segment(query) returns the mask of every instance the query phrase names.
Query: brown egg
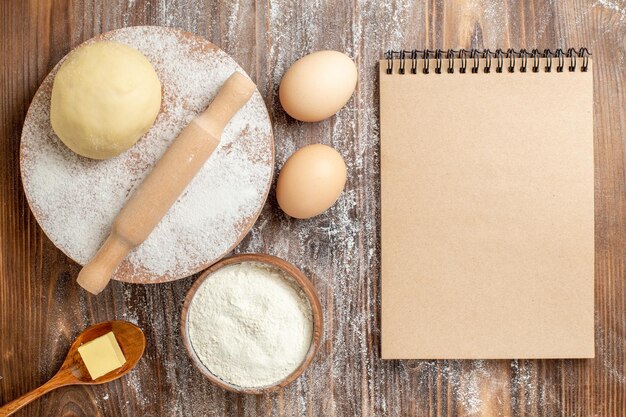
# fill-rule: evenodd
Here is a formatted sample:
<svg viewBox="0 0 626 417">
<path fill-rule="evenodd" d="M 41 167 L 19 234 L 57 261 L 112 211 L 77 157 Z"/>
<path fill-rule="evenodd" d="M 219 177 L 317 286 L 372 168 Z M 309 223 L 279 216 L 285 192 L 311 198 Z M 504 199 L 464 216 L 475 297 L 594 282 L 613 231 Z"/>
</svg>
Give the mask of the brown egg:
<svg viewBox="0 0 626 417">
<path fill-rule="evenodd" d="M 279 175 L 276 190 L 278 203 L 282 210 L 291 217 L 303 219 L 313 217 L 322 213 L 332 206 L 337 200 L 345 185 L 346 179 L 346 165 L 340 154 L 334 148 L 321 144 L 315 144 L 301 148 L 288 158 Z"/>
<path fill-rule="evenodd" d="M 295 119 L 307 122 L 316 122 L 327 118 L 333 115 L 345 105 L 353 94 L 357 80 L 357 71 L 354 62 L 346 55 L 337 51 L 327 50 L 309 54 L 295 62 L 287 71 L 282 78 L 279 89 L 279 99 L 286 112 Z"/>
</svg>

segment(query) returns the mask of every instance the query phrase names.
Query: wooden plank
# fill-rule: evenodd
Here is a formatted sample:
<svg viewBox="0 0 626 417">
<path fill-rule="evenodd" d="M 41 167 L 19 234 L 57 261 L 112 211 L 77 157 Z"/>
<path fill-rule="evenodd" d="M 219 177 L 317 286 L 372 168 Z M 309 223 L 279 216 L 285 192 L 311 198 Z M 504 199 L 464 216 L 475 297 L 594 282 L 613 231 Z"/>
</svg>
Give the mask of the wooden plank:
<svg viewBox="0 0 626 417">
<path fill-rule="evenodd" d="M 626 5 L 618 0 L 549 2 L 536 0 L 499 2 L 495 0 L 447 2 L 436 0 L 377 2 L 364 0 L 327 2 L 299 0 L 280 2 L 164 0 L 0 1 L 0 333 L 0 403 L 4 403 L 41 384 L 59 368 L 71 341 L 87 325 L 112 318 L 130 320 L 143 328 L 149 341 L 146 357 L 129 377 L 104 386 L 67 388 L 51 394 L 25 408 L 18 415 L 60 416 L 195 415 L 223 416 L 290 415 L 470 416 L 483 415 L 518 416 L 626 415 L 626 295 L 624 267 L 626 252 L 626 66 Z M 32 95 L 48 71 L 72 47 L 98 33 L 125 26 L 146 24 L 173 26 L 204 36 L 230 53 L 254 79 L 263 94 L 274 123 L 278 169 L 295 149 L 317 141 L 335 146 L 347 159 L 350 179 L 341 201 L 325 215 L 304 222 L 287 218 L 278 209 L 273 194 L 253 230 L 236 251 L 269 252 L 299 265 L 317 287 L 327 321 L 323 345 L 313 365 L 297 382 L 278 394 L 258 397 L 232 395 L 208 383 L 190 364 L 179 337 L 179 315 L 183 299 L 194 278 L 152 287 L 115 283 L 97 298 L 86 295 L 74 282 L 79 268 L 53 247 L 30 214 L 19 179 L 18 151 L 21 126 Z M 596 236 L 596 359 L 584 361 L 380 361 L 379 309 L 378 100 L 376 62 L 389 47 L 421 47 L 552 48 L 587 45 L 594 53 L 595 87 Z M 356 59 L 361 79 L 354 97 L 335 118 L 316 124 L 297 123 L 284 114 L 276 97 L 280 78 L 290 64 L 305 53 L 320 49 L 341 49 Z"/>
</svg>

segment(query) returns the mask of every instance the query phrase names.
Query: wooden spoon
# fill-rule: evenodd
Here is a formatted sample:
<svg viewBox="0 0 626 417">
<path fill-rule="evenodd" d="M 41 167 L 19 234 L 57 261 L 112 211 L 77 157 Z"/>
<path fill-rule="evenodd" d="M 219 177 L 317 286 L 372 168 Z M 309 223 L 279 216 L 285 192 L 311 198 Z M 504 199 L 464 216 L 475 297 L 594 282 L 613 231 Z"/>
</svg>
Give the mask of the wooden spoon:
<svg viewBox="0 0 626 417">
<path fill-rule="evenodd" d="M 83 331 L 72 344 L 64 362 L 58 372 L 48 381 L 41 386 L 22 396 L 0 407 L 0 417 L 4 417 L 10 415 L 32 401 L 57 388 L 69 385 L 85 385 L 100 384 L 112 381 L 119 378 L 129 372 L 137 363 L 144 353 L 146 340 L 142 330 L 130 323 L 123 321 L 109 321 L 96 324 Z M 79 346 L 111 331 L 114 333 L 126 360 L 123 366 L 93 380 L 90 376 L 86 367 L 78 351 Z"/>
</svg>

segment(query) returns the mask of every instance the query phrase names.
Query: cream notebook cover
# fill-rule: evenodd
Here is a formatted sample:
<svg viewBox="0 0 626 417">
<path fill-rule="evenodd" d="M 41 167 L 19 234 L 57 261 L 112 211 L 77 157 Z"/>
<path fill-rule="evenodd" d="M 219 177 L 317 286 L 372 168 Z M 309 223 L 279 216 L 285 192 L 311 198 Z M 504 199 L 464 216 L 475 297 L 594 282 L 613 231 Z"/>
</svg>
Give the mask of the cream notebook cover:
<svg viewBox="0 0 626 417">
<path fill-rule="evenodd" d="M 433 52 L 411 51 L 380 61 L 382 297 L 382 358 L 389 359 L 589 358 L 594 356 L 594 183 L 592 63 L 585 49 L 564 53 L 495 53 Z"/>
</svg>

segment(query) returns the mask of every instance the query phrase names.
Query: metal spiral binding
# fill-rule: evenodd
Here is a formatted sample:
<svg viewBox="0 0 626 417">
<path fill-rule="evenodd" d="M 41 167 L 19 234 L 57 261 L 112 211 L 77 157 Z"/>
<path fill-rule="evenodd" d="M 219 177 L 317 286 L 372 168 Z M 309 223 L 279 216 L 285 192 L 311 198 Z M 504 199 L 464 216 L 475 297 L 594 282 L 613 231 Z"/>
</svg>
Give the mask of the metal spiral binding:
<svg viewBox="0 0 626 417">
<path fill-rule="evenodd" d="M 458 69 L 459 73 L 466 73 L 468 69 L 468 59 L 470 63 L 470 73 L 478 73 L 482 62 L 484 62 L 483 72 L 490 73 L 493 65 L 491 61 L 495 60 L 495 73 L 501 73 L 506 64 L 507 72 L 514 72 L 516 68 L 516 59 L 520 58 L 521 64 L 518 71 L 527 72 L 529 61 L 533 62 L 530 68 L 532 72 L 539 72 L 540 58 L 546 58 L 545 72 L 551 72 L 554 66 L 556 72 L 563 72 L 565 68 L 570 72 L 576 71 L 577 63 L 577 58 L 584 58 L 579 70 L 585 73 L 588 69 L 588 64 L 591 53 L 584 47 L 577 50 L 571 47 L 565 52 L 560 48 L 552 52 L 549 48 L 541 52 L 537 49 L 533 49 L 529 52 L 525 49 L 515 50 L 510 48 L 505 51 L 497 49 L 493 52 L 488 49 L 481 50 L 477 49 L 464 50 L 444 49 L 431 50 L 427 49 L 421 50 L 417 49 L 409 50 L 389 50 L 384 54 L 387 61 L 387 74 L 393 74 L 394 59 L 399 57 L 399 74 L 405 74 L 407 56 L 410 56 L 411 63 L 410 74 L 417 74 L 417 62 L 419 58 L 425 62 L 421 71 L 425 74 L 430 74 L 430 59 L 434 57 L 435 63 L 434 73 L 442 74 L 443 61 L 447 60 L 446 73 L 455 73 L 455 58 L 461 61 Z M 566 59 L 570 61 L 566 66 Z"/>
</svg>

